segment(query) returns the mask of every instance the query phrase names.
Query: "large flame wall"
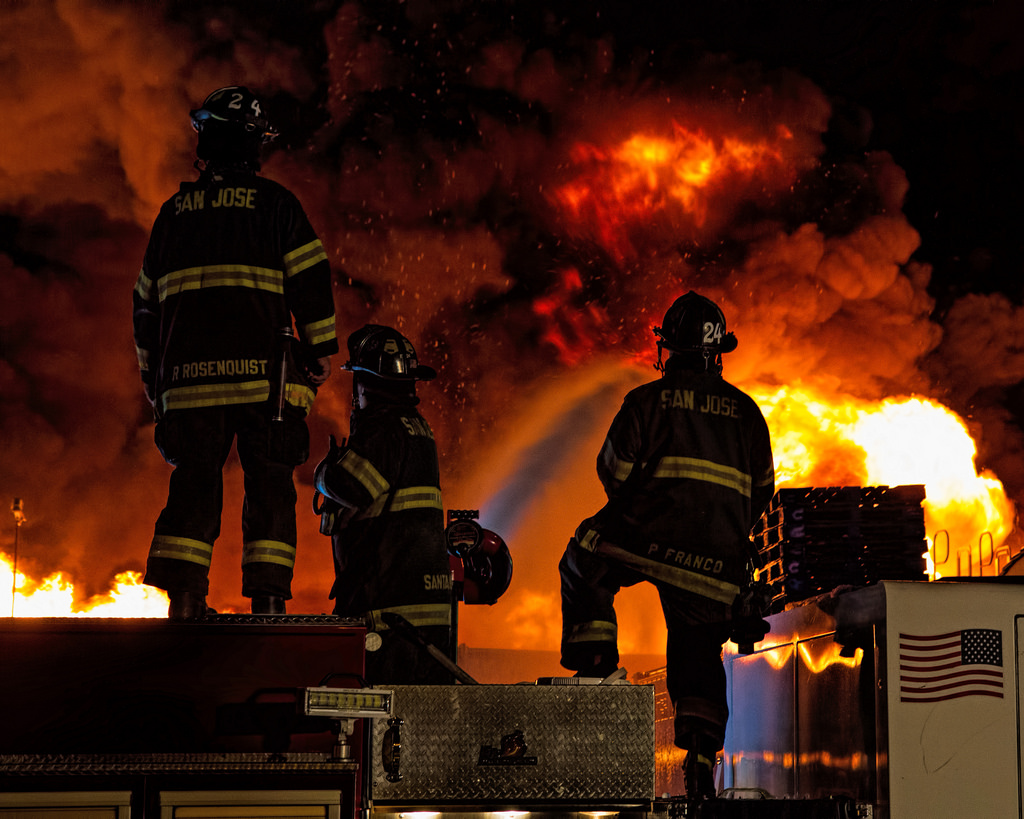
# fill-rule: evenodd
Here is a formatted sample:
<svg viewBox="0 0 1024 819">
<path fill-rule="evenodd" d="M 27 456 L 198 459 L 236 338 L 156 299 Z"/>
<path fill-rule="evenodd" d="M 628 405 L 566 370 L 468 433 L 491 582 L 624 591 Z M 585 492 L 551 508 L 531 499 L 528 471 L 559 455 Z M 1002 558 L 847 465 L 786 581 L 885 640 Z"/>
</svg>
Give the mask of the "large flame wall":
<svg viewBox="0 0 1024 819">
<path fill-rule="evenodd" d="M 0 88 L 6 126 L 0 131 L 0 339 L 0 497 L 23 497 L 28 521 L 19 530 L 19 567 L 29 586 L 58 571 L 73 584 L 77 606 L 107 592 L 120 572 L 142 569 L 153 523 L 164 501 L 168 470 L 156 450 L 131 346 L 130 294 L 152 220 L 161 202 L 194 173 L 187 111 L 218 86 L 243 82 L 261 93 L 283 135 L 264 172 L 295 190 L 321 235 L 333 265 L 340 337 L 370 320 L 399 326 L 442 376 L 420 390 L 442 451 L 446 506 L 482 509 L 482 522 L 507 537 L 517 571 L 510 592 L 492 609 L 466 611 L 460 638 L 479 645 L 557 646 L 557 559 L 574 526 L 602 502 L 593 467 L 602 436 L 626 389 L 654 376 L 651 330 L 673 298 L 691 287 L 719 301 L 741 345 L 726 361 L 726 375 L 762 400 L 778 443 L 779 472 L 793 485 L 872 482 L 871 460 L 896 444 L 847 429 L 892 402 L 921 401 L 960 413 L 957 430 L 938 429 L 913 448 L 968 474 L 969 493 L 993 494 L 995 513 L 958 523 L 959 548 L 991 530 L 1002 545 L 1012 526 L 1011 496 L 1023 487 L 1020 432 L 997 403 L 977 400 L 1024 376 L 1020 311 L 1001 295 L 963 297 L 935 323 L 928 266 L 914 259 L 921 237 L 903 213 L 907 176 L 885 150 L 865 150 L 866 138 L 835 135 L 832 99 L 794 71 L 769 71 L 727 57 L 695 54 L 669 78 L 654 79 L 607 34 L 563 30 L 549 14 L 524 11 L 514 22 L 455 4 L 398 4 L 388 13 L 354 3 L 308 4 L 307 14 L 269 20 L 244 5 L 128 4 L 93 2 L 6 3 L 0 9 L 0 48 L 9 78 Z M 308 504 L 311 472 L 332 433 L 346 434 L 350 386 L 339 372 L 319 395 L 311 422 L 314 455 L 300 471 L 300 548 L 292 611 L 329 611 L 331 556 Z M 227 474 L 224 524 L 212 571 L 214 607 L 239 610 L 240 475 L 234 463 Z M 625 650 L 660 651 L 661 629 L 641 591 L 622 602 Z M 931 463 L 891 481 L 932 484 L 940 469 Z M 3 526 L 0 548 L 13 555 L 14 527 Z M 954 512 L 937 510 L 930 526 L 947 529 Z M 980 476 L 973 443 L 980 442 L 989 471 Z"/>
</svg>

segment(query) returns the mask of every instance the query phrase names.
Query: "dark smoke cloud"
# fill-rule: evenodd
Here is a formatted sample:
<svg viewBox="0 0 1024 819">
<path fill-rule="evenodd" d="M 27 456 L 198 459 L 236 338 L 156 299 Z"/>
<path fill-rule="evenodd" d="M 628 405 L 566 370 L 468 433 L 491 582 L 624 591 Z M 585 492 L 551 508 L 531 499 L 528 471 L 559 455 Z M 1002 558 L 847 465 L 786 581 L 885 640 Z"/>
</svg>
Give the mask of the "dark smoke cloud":
<svg viewBox="0 0 1024 819">
<path fill-rule="evenodd" d="M 720 301 L 741 341 L 726 373 L 739 384 L 805 384 L 868 398 L 916 393 L 941 397 L 980 422 L 979 436 L 1017 492 L 1024 481 L 1013 461 L 1021 436 L 1000 401 L 1020 379 L 1019 308 L 993 297 L 956 302 L 938 326 L 919 234 L 905 214 L 908 177 L 885 147 L 866 151 L 872 121 L 862 108 L 833 98 L 804 76 L 689 45 L 677 47 L 675 71 L 658 74 L 651 55 L 594 13 L 572 24 L 558 11 L 452 2 L 310 3 L 306 18 L 289 4 L 137 4 L 95 1 L 8 3 L 0 7 L 0 60 L 10 78 L 0 89 L 7 121 L 0 135 L 0 268 L 6 296 L 0 305 L 0 496 L 24 498 L 31 525 L 22 528 L 24 565 L 36 576 L 61 568 L 75 579 L 82 596 L 104 590 L 116 570 L 142 568 L 154 518 L 164 502 L 168 469 L 156 451 L 134 361 L 128 304 L 148 231 L 160 203 L 194 172 L 188 110 L 219 85 L 244 83 L 262 93 L 283 134 L 263 170 L 298 193 L 334 264 L 339 337 L 372 320 L 402 328 L 442 377 L 420 390 L 442 450 L 448 508 L 482 508 L 484 524 L 506 527 L 517 565 L 513 589 L 497 607 L 466 616 L 464 638 L 485 642 L 496 632 L 533 646 L 557 641 L 557 558 L 570 533 L 602 500 L 592 465 L 606 425 L 627 388 L 652 376 L 651 330 L 673 297 L 692 287 Z M 779 141 L 781 158 L 773 170 L 705 191 L 705 219 L 671 206 L 627 226 L 611 241 L 591 221 L 568 218 L 555 193 L 582 173 L 571 146 L 613 147 L 640 130 L 669 135 L 677 124 L 721 137 Z M 346 434 L 349 401 L 347 376 L 338 373 L 321 393 L 312 420 L 314 455 L 300 471 L 300 553 L 292 611 L 327 611 L 331 569 L 328 546 L 306 509 L 311 473 L 331 434 Z M 234 465 L 228 477 L 223 531 L 213 569 L 213 606 L 239 608 L 239 474 Z M 564 430 L 557 459 L 540 457 L 553 433 Z M 981 354 L 974 329 L 978 314 L 991 315 Z M 643 622 L 642 605 L 628 599 L 622 615 Z"/>
</svg>

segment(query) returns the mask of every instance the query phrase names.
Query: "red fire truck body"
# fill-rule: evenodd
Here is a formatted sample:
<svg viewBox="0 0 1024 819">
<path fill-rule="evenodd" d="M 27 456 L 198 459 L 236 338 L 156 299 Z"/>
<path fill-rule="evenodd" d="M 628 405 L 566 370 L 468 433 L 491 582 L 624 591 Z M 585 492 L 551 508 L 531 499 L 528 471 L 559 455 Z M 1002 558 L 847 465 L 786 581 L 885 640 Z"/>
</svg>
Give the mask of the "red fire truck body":
<svg viewBox="0 0 1024 819">
<path fill-rule="evenodd" d="M 1024 592 L 1017 577 L 945 582 L 888 582 L 816 596 L 769 617 L 773 632 L 749 655 L 726 653 L 732 716 L 719 778 L 726 797 L 694 807 L 680 799 L 682 753 L 673 747 L 663 669 L 633 676 L 632 684 L 574 685 L 563 679 L 540 684 L 363 687 L 364 627 L 336 617 L 215 615 L 200 623 L 180 624 L 162 620 L 8 619 L 0 624 L 0 817 L 92 817 L 188 819 L 288 816 L 395 819 L 415 813 L 503 816 L 529 811 L 554 816 L 613 813 L 636 817 L 901 819 L 1022 816 L 1020 624 L 1024 619 Z"/>
<path fill-rule="evenodd" d="M 242 817 L 316 817 L 326 819 L 408 819 L 413 813 L 501 819 L 531 811 L 555 817 L 619 814 L 645 819 L 799 819 L 1004 819 L 1024 816 L 1021 738 L 1024 593 L 1020 576 L 933 582 L 922 579 L 922 487 L 782 489 L 755 534 L 773 588 L 771 633 L 748 654 L 725 652 L 731 716 L 718 778 L 724 797 L 695 804 L 682 799 L 682 752 L 675 748 L 664 668 L 614 682 L 551 678 L 525 683 L 441 686 L 368 686 L 363 679 L 367 634 L 363 622 L 330 616 L 214 615 L 190 624 L 153 619 L 7 618 L 0 620 L 0 819 L 238 819 Z"/>
<path fill-rule="evenodd" d="M 151 619 L 20 618 L 0 623 L 0 655 L 5 658 L 0 691 L 0 816 L 83 816 L 187 818 L 301 816 L 349 819 L 357 815 L 439 811 L 580 810 L 649 811 L 654 797 L 654 686 L 610 685 L 472 685 L 368 687 L 362 679 L 366 631 L 361 622 L 334 617 L 211 615 L 201 622 L 183 623 Z"/>
</svg>

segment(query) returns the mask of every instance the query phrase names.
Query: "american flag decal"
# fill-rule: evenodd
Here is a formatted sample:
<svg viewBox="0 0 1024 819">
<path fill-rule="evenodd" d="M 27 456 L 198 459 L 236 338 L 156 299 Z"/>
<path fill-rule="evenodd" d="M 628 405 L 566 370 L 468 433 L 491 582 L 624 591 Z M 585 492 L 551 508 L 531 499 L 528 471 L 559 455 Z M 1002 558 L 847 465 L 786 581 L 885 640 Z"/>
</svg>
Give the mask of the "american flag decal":
<svg viewBox="0 0 1024 819">
<path fill-rule="evenodd" d="M 900 686 L 901 702 L 935 702 L 969 696 L 1003 697 L 1002 631 L 994 629 L 969 629 L 936 635 L 912 635 L 899 633 Z"/>
</svg>

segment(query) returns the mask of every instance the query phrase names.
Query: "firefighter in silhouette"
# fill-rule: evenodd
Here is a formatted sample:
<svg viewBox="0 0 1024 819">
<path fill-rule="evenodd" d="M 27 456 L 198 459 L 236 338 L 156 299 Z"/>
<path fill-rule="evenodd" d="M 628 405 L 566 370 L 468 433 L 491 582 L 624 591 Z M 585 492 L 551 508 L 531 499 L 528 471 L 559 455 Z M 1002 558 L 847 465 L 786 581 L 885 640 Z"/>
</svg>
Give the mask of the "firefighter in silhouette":
<svg viewBox="0 0 1024 819">
<path fill-rule="evenodd" d="M 255 613 L 281 614 L 289 597 L 296 551 L 294 468 L 309 457 L 306 417 L 318 388 L 330 374 L 330 356 L 338 351 L 329 261 L 296 196 L 277 183 L 259 176 L 261 146 L 276 136 L 256 96 L 244 86 L 216 89 L 190 117 L 197 134 L 198 180 L 183 182 L 178 192 L 163 205 L 153 227 L 134 293 L 134 334 L 143 384 L 157 420 L 155 438 L 162 455 L 173 466 L 166 505 L 156 522 L 144 582 L 168 590 L 171 619 L 196 619 L 205 615 L 209 568 L 222 513 L 222 470 L 234 441 L 244 474 L 242 589 Z"/>
<path fill-rule="evenodd" d="M 583 676 L 606 677 L 617 669 L 618 655 L 614 597 L 620 588 L 647 580 L 657 587 L 667 628 L 667 688 L 675 710 L 675 744 L 689 752 L 684 770 L 688 798 L 714 795 L 713 764 L 723 745 L 728 714 L 722 648 L 734 630 L 733 605 L 750 574 L 751 530 L 774 495 L 774 468 L 768 428 L 755 401 L 722 378 L 722 356 L 738 346 L 718 306 L 692 290 L 672 303 L 657 334 L 659 378 L 630 391 L 613 421 L 597 461 L 597 472 L 607 494 L 607 504 L 578 527 L 560 562 L 562 606 L 562 665 Z"/>
<path fill-rule="evenodd" d="M 380 636 L 380 648 L 366 654 L 367 679 L 373 684 L 450 684 L 451 674 L 419 646 L 390 627 L 388 621 L 397 614 L 416 627 L 421 638 L 448 657 L 452 614 L 451 571 L 446 547 L 437 450 L 432 429 L 417 409 L 416 382 L 434 379 L 436 371 L 419 363 L 413 346 L 405 336 L 390 327 L 368 324 L 348 338 L 349 359 L 343 368 L 353 374 L 353 406 L 348 440 L 338 447 L 332 435 L 329 452 L 315 470 L 314 510 L 321 515 L 321 532 L 331 536 L 336 577 L 330 594 L 336 615 L 364 618 L 372 632 Z"/>
</svg>

